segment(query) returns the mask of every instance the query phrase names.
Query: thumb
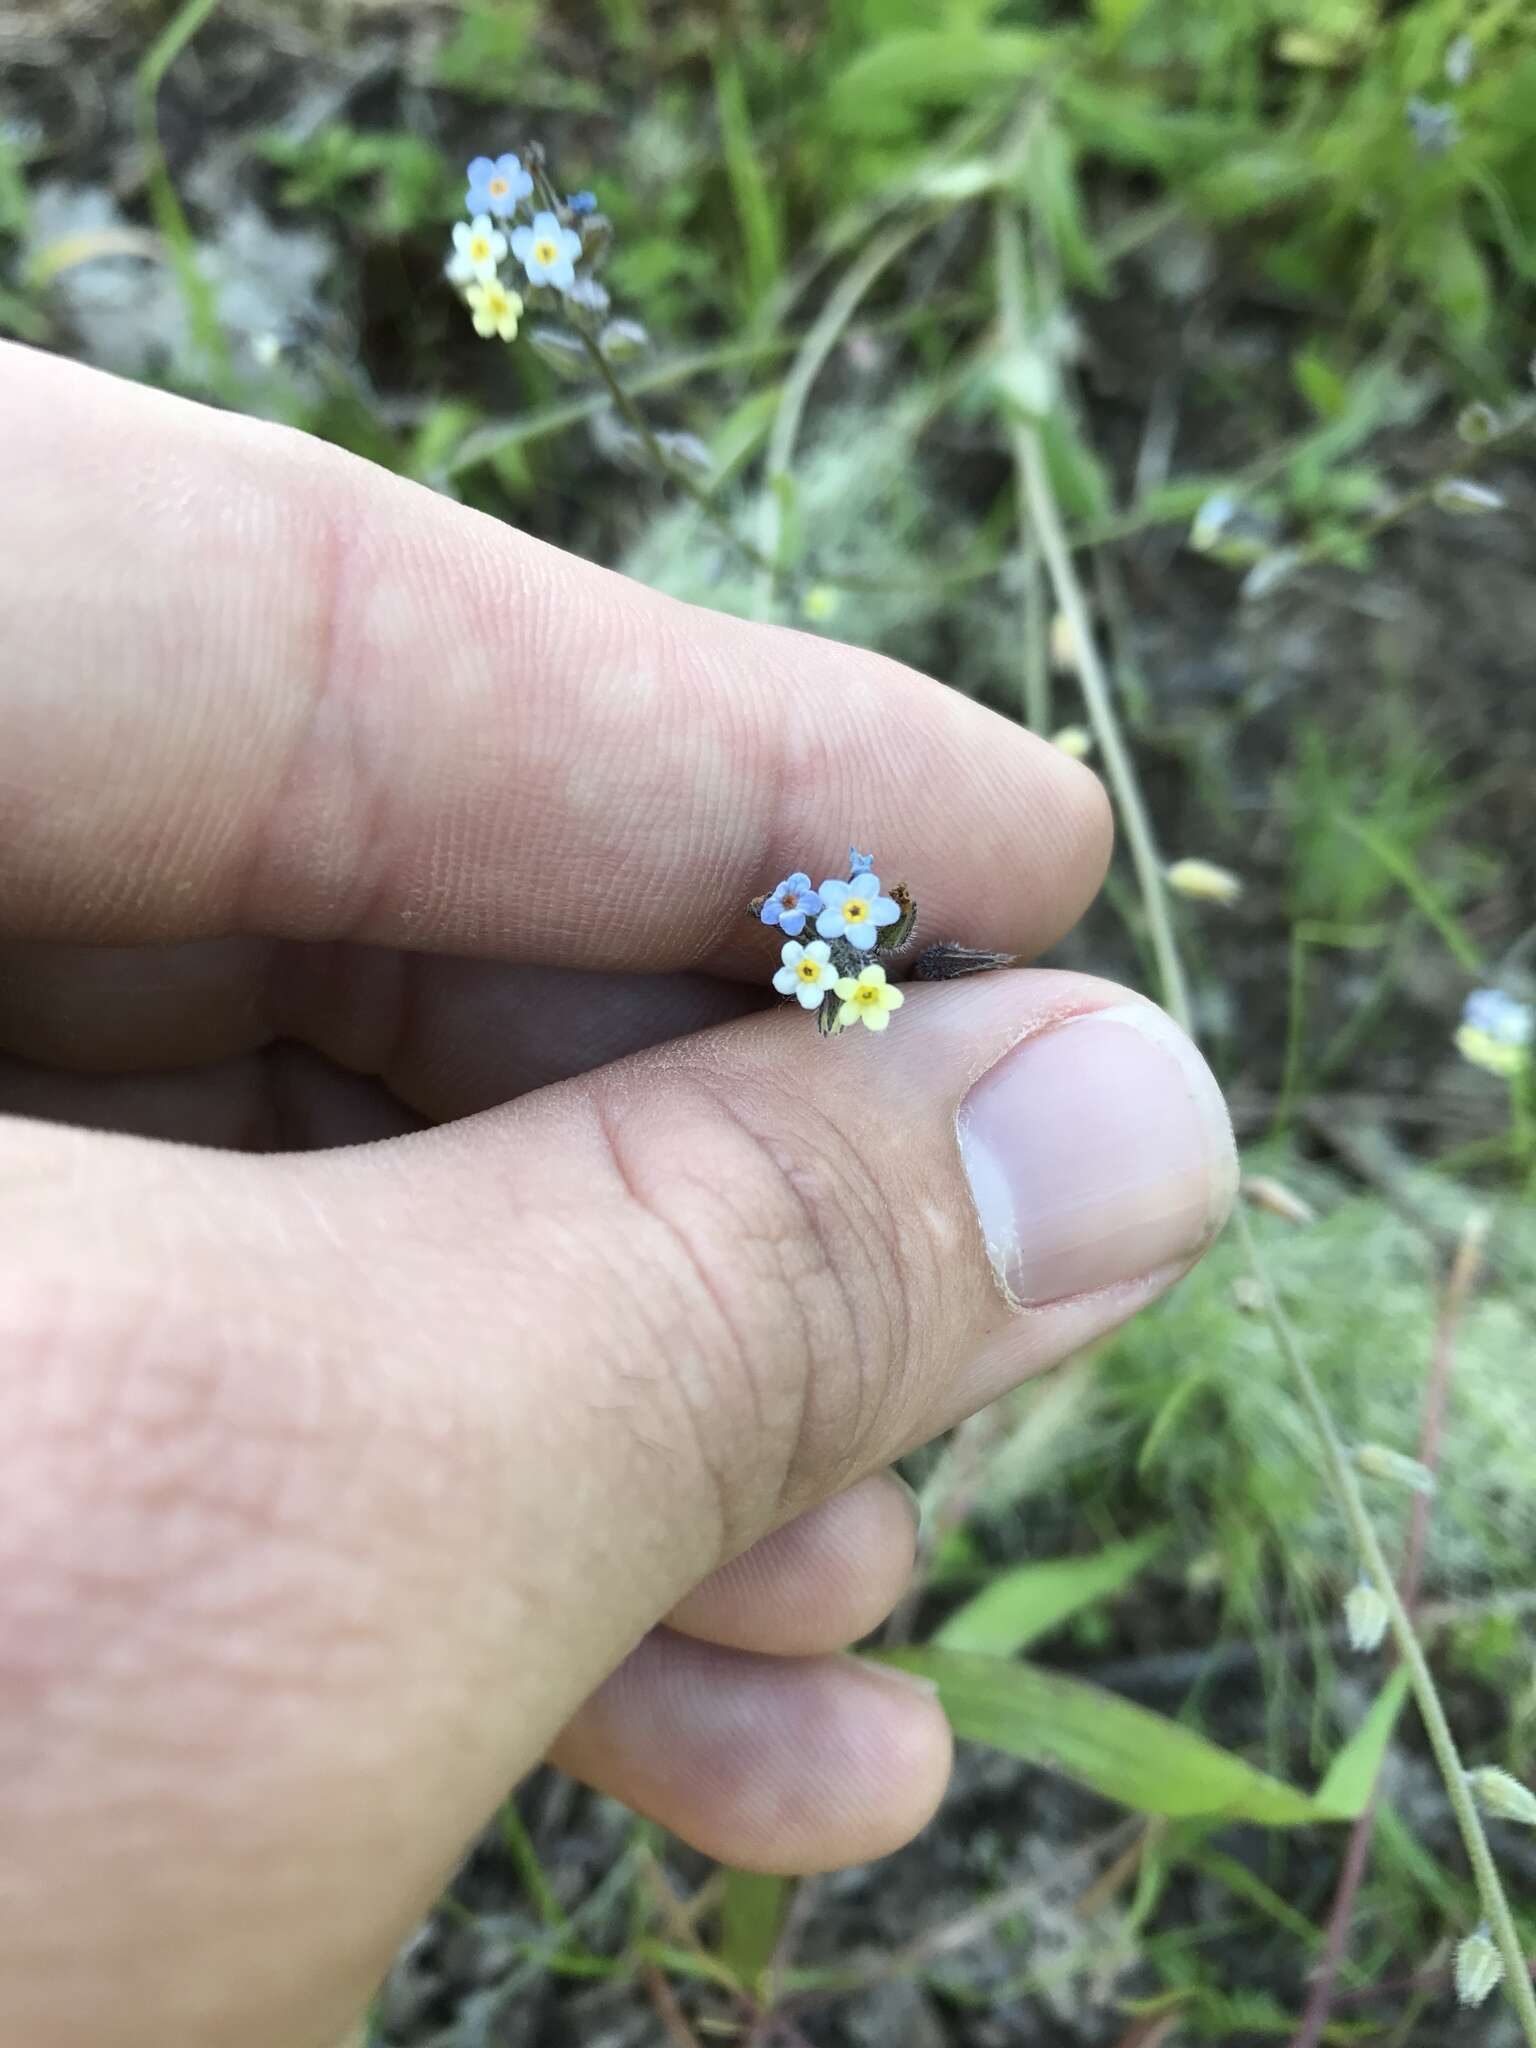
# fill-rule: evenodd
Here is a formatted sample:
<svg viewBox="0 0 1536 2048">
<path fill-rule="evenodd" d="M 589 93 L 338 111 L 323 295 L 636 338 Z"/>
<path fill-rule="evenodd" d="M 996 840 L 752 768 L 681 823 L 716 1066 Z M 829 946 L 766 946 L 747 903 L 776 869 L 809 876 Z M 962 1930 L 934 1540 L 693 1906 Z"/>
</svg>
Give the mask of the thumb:
<svg viewBox="0 0 1536 2048">
<path fill-rule="evenodd" d="M 1236 1162 L 1223 1100 L 1199 1053 L 1159 1010 L 1108 983 L 1038 971 L 914 990 L 891 1031 L 818 1041 L 797 1012 L 747 1020 L 657 1050 L 379 1154 L 336 1158 L 336 1175 L 368 1174 L 371 1227 L 390 1247 L 391 1284 L 433 1315 L 467 1390 L 458 1398 L 496 1445 L 499 1506 L 480 1520 L 533 1613 L 562 1613 L 561 1653 L 507 1671 L 527 1726 L 549 1733 L 630 1644 L 706 1573 L 774 1528 L 1095 1338 L 1165 1288 L 1207 1245 L 1232 1200 Z"/>
<path fill-rule="evenodd" d="M 28 1872 L 28 1909 L 0 1913 L 1 2032 L 34 2042 L 318 2039 L 358 2004 L 484 1814 L 633 1644 L 707 1572 L 778 1524 L 1095 1337 L 1171 1283 L 1219 1227 L 1235 1186 L 1231 1138 L 1217 1088 L 1191 1045 L 1150 1005 L 1081 976 L 1015 973 L 913 991 L 891 1031 L 817 1041 L 797 1014 L 732 1024 L 434 1133 L 313 1157 L 251 1160 L 0 1122 L 0 1375 L 12 1474 L 0 1512 L 0 1751 L 13 1789 L 0 1835 L 5 1867 Z M 162 1971 L 156 1939 L 174 1924 L 188 1967 Z M 268 1987 L 236 2015 L 229 1986 Z M 87 1970 L 70 1930 L 92 1926 Z"/>
</svg>

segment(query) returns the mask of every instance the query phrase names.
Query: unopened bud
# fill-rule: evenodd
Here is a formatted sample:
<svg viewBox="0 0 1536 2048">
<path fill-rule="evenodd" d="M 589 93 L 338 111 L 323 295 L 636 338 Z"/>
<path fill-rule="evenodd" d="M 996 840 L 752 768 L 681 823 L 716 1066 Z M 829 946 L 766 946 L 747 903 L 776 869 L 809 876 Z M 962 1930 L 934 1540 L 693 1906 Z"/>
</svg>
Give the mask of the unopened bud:
<svg viewBox="0 0 1536 2048">
<path fill-rule="evenodd" d="M 1455 1987 L 1458 2000 L 1464 2006 L 1475 2007 L 1481 2005 L 1500 1982 L 1504 1973 L 1503 1959 L 1486 1928 L 1480 1928 L 1477 1932 L 1465 1938 L 1457 1948 L 1455 1962 Z"/>
<path fill-rule="evenodd" d="M 1496 490 L 1466 478 L 1448 478 L 1437 485 L 1433 493 L 1433 502 L 1440 510 L 1459 516 L 1478 516 L 1505 510 L 1505 498 Z"/>
<path fill-rule="evenodd" d="M 611 362 L 629 361 L 645 352 L 650 347 L 650 338 L 646 329 L 638 322 L 628 319 L 617 319 L 607 324 L 599 338 L 599 345 L 605 358 Z"/>
<path fill-rule="evenodd" d="M 1229 1293 L 1234 1307 L 1244 1314 L 1257 1314 L 1263 1311 L 1265 1304 L 1264 1291 L 1259 1282 L 1250 1274 L 1238 1274 L 1231 1282 Z"/>
<path fill-rule="evenodd" d="M 1484 1766 L 1467 1773 L 1467 1784 L 1479 1806 L 1491 1816 L 1536 1827 L 1536 1793 L 1510 1774 L 1496 1767 Z"/>
<path fill-rule="evenodd" d="M 586 349 L 579 335 L 568 329 L 542 324 L 528 330 L 527 340 L 536 354 L 565 378 L 578 379 L 591 369 Z"/>
<path fill-rule="evenodd" d="M 1094 741 L 1091 734 L 1086 727 L 1070 725 L 1060 729 L 1051 736 L 1051 745 L 1073 760 L 1084 760 L 1092 753 Z"/>
<path fill-rule="evenodd" d="M 1241 1183 L 1241 1193 L 1250 1204 L 1295 1225 L 1306 1225 L 1316 1221 L 1316 1212 L 1308 1203 L 1279 1180 L 1271 1176 L 1246 1176 Z"/>
<path fill-rule="evenodd" d="M 1243 892 L 1243 882 L 1237 875 L 1203 859 L 1186 858 L 1175 862 L 1165 872 L 1165 880 L 1175 892 L 1190 899 L 1228 906 L 1237 903 Z"/>
<path fill-rule="evenodd" d="M 1458 435 L 1463 442 L 1472 446 L 1485 446 L 1499 431 L 1500 420 L 1492 407 L 1480 400 L 1466 405 L 1457 417 L 1456 428 Z"/>
<path fill-rule="evenodd" d="M 668 459 L 680 467 L 708 474 L 713 470 L 713 461 L 707 446 L 697 435 L 684 432 L 658 434 L 657 439 Z"/>
<path fill-rule="evenodd" d="M 1362 1579 L 1345 1597 L 1343 1604 L 1345 1621 L 1350 1645 L 1356 1652 L 1367 1653 L 1373 1651 L 1379 1646 L 1386 1632 L 1389 1616 L 1388 1604 L 1374 1586 Z"/>
<path fill-rule="evenodd" d="M 1353 1455 L 1356 1468 L 1366 1476 L 1402 1486 L 1414 1492 L 1428 1496 L 1436 1493 L 1436 1479 L 1429 1467 L 1417 1459 L 1376 1443 L 1368 1443 L 1356 1447 Z"/>
<path fill-rule="evenodd" d="M 1064 613 L 1058 611 L 1051 620 L 1049 636 L 1049 655 L 1052 668 L 1061 673 L 1076 673 L 1078 659 L 1076 638 L 1070 621 Z"/>
<path fill-rule="evenodd" d="M 833 618 L 839 608 L 840 600 L 838 590 L 822 582 L 806 589 L 801 602 L 802 615 L 812 622 L 823 623 Z"/>
</svg>

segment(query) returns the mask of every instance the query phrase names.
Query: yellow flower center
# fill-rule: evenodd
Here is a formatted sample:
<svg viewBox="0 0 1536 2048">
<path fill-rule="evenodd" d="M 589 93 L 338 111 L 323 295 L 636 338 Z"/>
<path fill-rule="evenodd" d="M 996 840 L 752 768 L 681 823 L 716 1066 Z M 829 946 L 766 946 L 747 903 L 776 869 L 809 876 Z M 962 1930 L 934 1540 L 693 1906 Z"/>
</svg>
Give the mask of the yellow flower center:
<svg viewBox="0 0 1536 2048">
<path fill-rule="evenodd" d="M 508 181 L 503 177 L 493 177 L 488 183 L 488 192 L 495 197 L 500 197 L 506 195 L 509 189 Z"/>
<path fill-rule="evenodd" d="M 819 983 L 821 972 L 820 965 L 814 960 L 809 958 L 802 958 L 797 965 L 797 972 L 799 979 L 809 984 Z"/>
<path fill-rule="evenodd" d="M 842 913 L 846 924 L 862 923 L 869 916 L 869 904 L 863 899 L 851 898 L 845 900 Z"/>
<path fill-rule="evenodd" d="M 490 253 L 490 246 L 488 238 L 481 236 L 471 237 L 470 246 L 470 253 L 472 260 L 479 262 L 487 260 Z"/>
<path fill-rule="evenodd" d="M 536 262 L 545 267 L 553 266 L 558 257 L 558 248 L 555 241 L 545 239 L 534 242 L 533 251 Z"/>
<path fill-rule="evenodd" d="M 879 1007 L 883 990 L 880 984 L 861 982 L 855 989 L 853 1000 L 856 1005 L 865 1008 Z"/>
</svg>

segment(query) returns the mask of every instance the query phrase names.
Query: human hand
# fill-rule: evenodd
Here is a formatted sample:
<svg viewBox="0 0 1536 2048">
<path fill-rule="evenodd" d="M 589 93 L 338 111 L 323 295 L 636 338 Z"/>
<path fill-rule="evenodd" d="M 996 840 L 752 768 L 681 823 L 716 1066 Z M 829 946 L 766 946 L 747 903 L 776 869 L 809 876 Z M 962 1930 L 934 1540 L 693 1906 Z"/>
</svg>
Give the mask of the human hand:
<svg viewBox="0 0 1536 2048">
<path fill-rule="evenodd" d="M 803 1870 L 881 1854 L 920 1827 L 943 1789 L 949 1738 L 937 1706 L 908 1684 L 835 1653 L 879 1622 L 909 1571 L 914 1529 L 889 1461 L 1114 1325 L 1177 1278 L 1218 1228 L 1234 1188 L 1231 1140 L 1215 1083 L 1162 1013 L 1100 980 L 1027 970 L 921 989 L 882 1039 L 853 1031 L 828 1044 L 763 999 L 775 953 L 742 905 L 795 866 L 836 868 L 851 837 L 915 889 L 928 935 L 1034 953 L 1071 926 L 1101 880 L 1109 823 L 1095 778 L 997 716 L 877 656 L 684 608 L 302 438 L 0 344 L 0 1388 L 9 1458 L 0 1515 L 0 2037 L 36 2048 L 328 2048 L 504 1789 L 545 1753 L 729 1862 Z"/>
</svg>

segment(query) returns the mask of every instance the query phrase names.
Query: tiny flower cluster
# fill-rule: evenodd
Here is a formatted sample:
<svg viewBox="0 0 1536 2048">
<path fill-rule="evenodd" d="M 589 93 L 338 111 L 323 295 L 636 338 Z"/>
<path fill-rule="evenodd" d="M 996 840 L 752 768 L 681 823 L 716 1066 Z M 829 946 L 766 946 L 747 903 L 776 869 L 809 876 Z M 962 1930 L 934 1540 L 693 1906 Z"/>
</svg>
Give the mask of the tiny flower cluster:
<svg viewBox="0 0 1536 2048">
<path fill-rule="evenodd" d="M 794 871 L 750 906 L 753 917 L 784 935 L 780 966 L 771 979 L 776 990 L 816 1016 L 820 1032 L 828 1036 L 857 1023 L 878 1034 L 905 1000 L 902 988 L 889 981 L 884 965 L 870 956 L 878 952 L 893 953 L 908 942 L 916 923 L 916 906 L 902 884 L 885 894 L 871 856 L 850 847 L 847 878 L 828 878 L 813 888 L 808 871 Z M 801 940 L 809 923 L 816 936 Z"/>
<path fill-rule="evenodd" d="M 1513 1080 L 1530 1066 L 1536 1037 L 1536 1009 L 1499 988 L 1486 988 L 1473 991 L 1466 999 L 1455 1039 L 1456 1050 L 1470 1063 L 1505 1080 Z"/>
<path fill-rule="evenodd" d="M 446 275 L 462 292 L 477 334 L 513 341 L 525 308 L 525 293 L 539 292 L 551 300 L 592 301 L 599 312 L 606 310 L 607 294 L 590 277 L 578 277 L 578 264 L 590 264 L 607 242 L 608 226 L 589 191 L 560 199 L 542 171 L 542 153 L 530 148 L 526 159 L 513 152 L 474 158 L 467 167 L 466 210 L 470 218 L 455 225 Z M 502 269 L 511 259 L 511 276 Z"/>
</svg>

